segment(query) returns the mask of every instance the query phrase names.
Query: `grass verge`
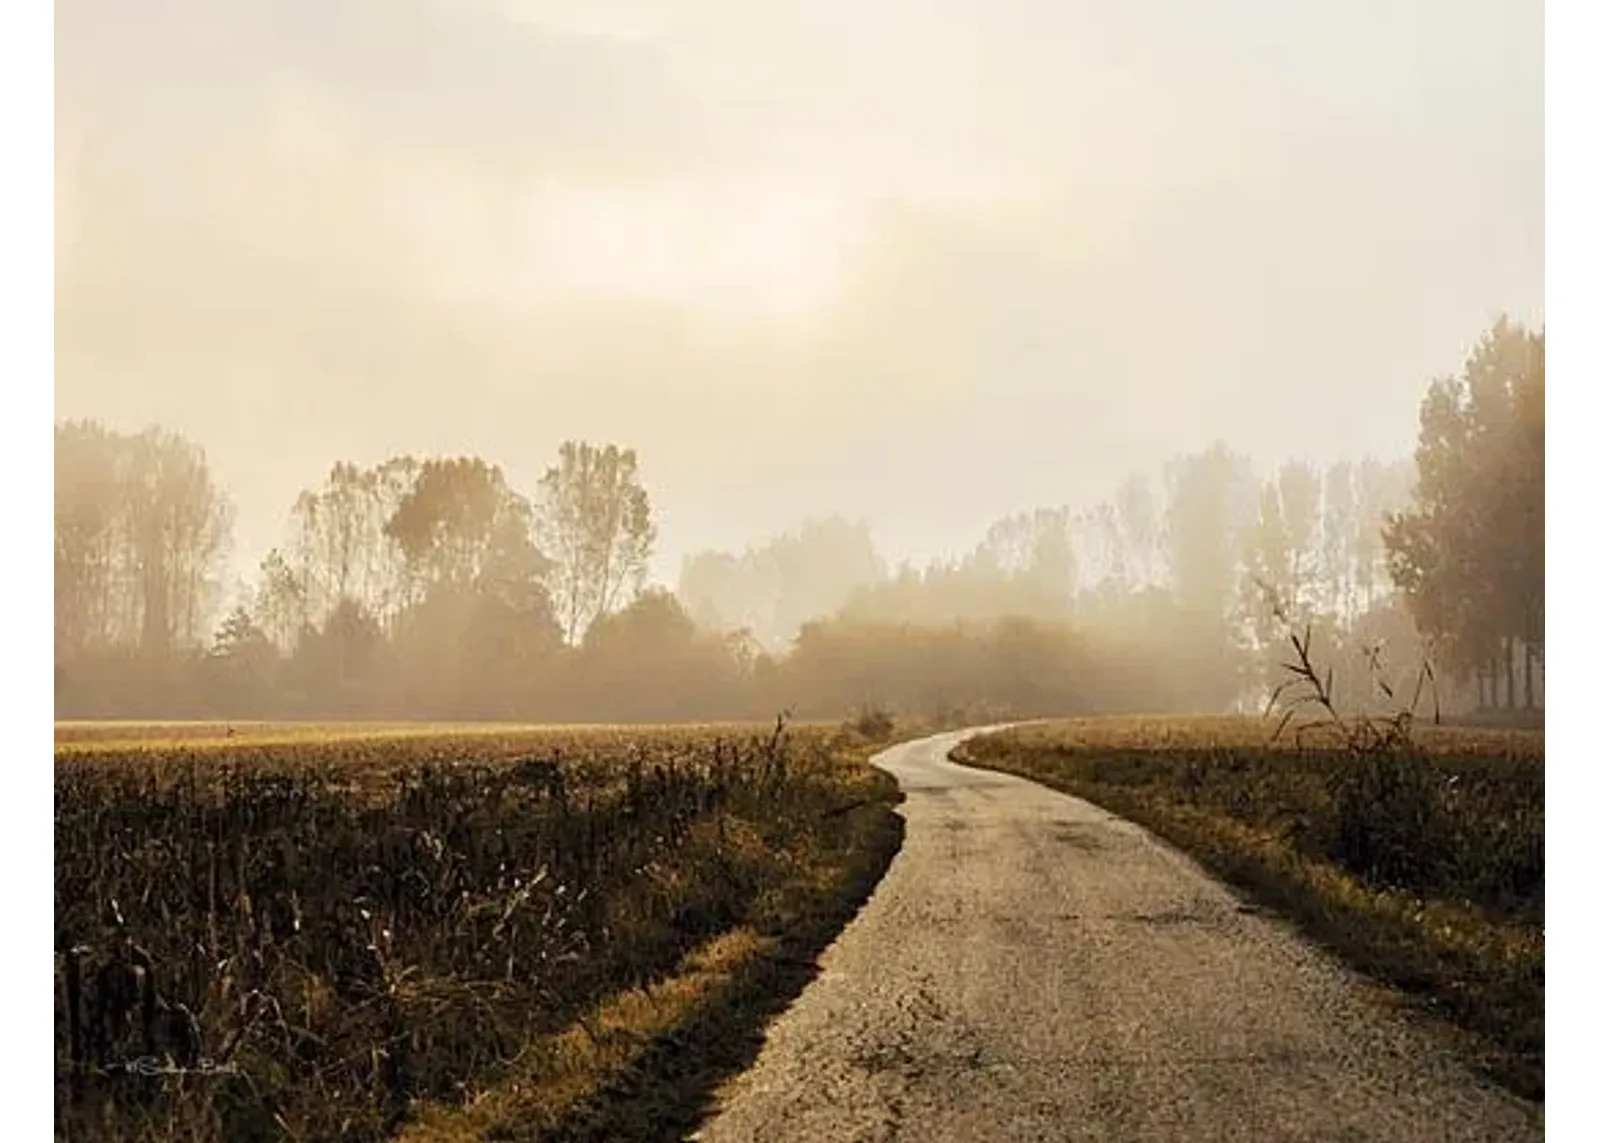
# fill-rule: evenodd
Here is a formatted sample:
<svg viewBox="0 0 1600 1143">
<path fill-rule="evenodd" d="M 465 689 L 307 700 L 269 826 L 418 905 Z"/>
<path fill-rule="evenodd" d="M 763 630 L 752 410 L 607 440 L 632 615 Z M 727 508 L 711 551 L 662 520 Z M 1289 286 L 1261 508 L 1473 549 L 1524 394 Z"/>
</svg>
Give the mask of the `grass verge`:
<svg viewBox="0 0 1600 1143">
<path fill-rule="evenodd" d="M 961 763 L 1010 772 L 1079 797 L 1148 828 L 1266 907 L 1288 918 L 1359 972 L 1401 991 L 1415 1007 L 1449 1022 L 1460 1050 L 1487 1075 L 1522 1097 L 1542 1101 L 1544 1060 L 1543 803 L 1542 741 L 1430 733 L 1414 751 L 1398 758 L 1363 759 L 1335 750 L 1301 750 L 1271 746 L 1257 730 L 1236 723 L 1108 720 L 1019 729 L 969 740 L 952 755 Z"/>
</svg>

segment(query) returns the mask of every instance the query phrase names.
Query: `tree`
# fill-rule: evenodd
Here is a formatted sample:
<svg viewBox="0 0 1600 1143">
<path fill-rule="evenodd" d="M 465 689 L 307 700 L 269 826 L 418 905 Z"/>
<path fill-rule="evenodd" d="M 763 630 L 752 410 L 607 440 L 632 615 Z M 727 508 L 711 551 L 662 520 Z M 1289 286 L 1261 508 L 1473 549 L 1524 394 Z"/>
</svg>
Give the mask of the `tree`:
<svg viewBox="0 0 1600 1143">
<path fill-rule="evenodd" d="M 373 701 L 403 701 L 408 709 L 470 717 L 512 713 L 560 643 L 543 578 L 551 566 L 533 542 L 533 510 L 526 497 L 509 486 L 501 469 L 477 457 L 433 458 L 399 456 L 370 469 L 343 462 L 334 465 L 319 488 L 302 492 L 293 506 L 289 544 L 269 553 L 261 566 L 253 618 L 274 644 L 292 657 L 290 674 L 309 696 L 325 688 L 349 701 L 360 692 Z"/>
<path fill-rule="evenodd" d="M 1175 595 L 1181 606 L 1209 620 L 1221 621 L 1228 614 L 1234 595 L 1242 539 L 1259 513 L 1259 496 L 1247 462 L 1218 442 L 1202 453 L 1183 456 L 1168 466 L 1167 548 Z"/>
<path fill-rule="evenodd" d="M 1277 486 L 1287 560 L 1286 577 L 1280 584 L 1291 608 L 1296 610 L 1309 601 L 1311 582 L 1314 578 L 1322 494 L 1321 475 L 1312 465 L 1299 461 L 1288 461 L 1279 468 Z"/>
<path fill-rule="evenodd" d="M 353 602 L 381 623 L 388 623 L 405 603 L 404 569 L 398 549 L 386 530 L 401 501 L 412 492 L 422 466 L 412 457 L 396 457 L 370 470 L 345 462 L 335 463 L 319 489 L 302 491 L 291 511 L 292 536 L 287 553 L 279 554 L 298 580 L 306 621 L 320 626 L 343 601 Z"/>
<path fill-rule="evenodd" d="M 397 618 L 392 636 L 394 681 L 408 708 L 431 716 L 457 718 L 510 717 L 525 709 L 539 683 L 545 679 L 560 647 L 561 635 L 541 590 L 527 605 L 519 605 L 492 587 L 462 588 L 446 584 L 437 586 Z"/>
<path fill-rule="evenodd" d="M 56 427 L 54 460 L 55 638 L 57 659 L 76 657 L 95 646 L 106 647 L 117 641 L 120 560 L 125 556 L 119 516 L 118 470 L 120 440 L 93 422 L 70 422 Z"/>
<path fill-rule="evenodd" d="M 1348 461 L 1341 461 L 1331 466 L 1324 475 L 1324 506 L 1322 515 L 1320 563 L 1329 610 L 1346 622 L 1352 622 L 1356 613 L 1353 564 L 1356 550 L 1357 507 L 1354 466 Z"/>
<path fill-rule="evenodd" d="M 960 573 L 975 580 L 976 593 L 988 596 L 993 605 L 982 610 L 996 615 L 1007 614 L 1043 619 L 1064 619 L 1072 613 L 1078 569 L 1074 536 L 1074 514 L 1063 507 L 1016 513 L 993 523 L 978 546 L 963 562 Z"/>
<path fill-rule="evenodd" d="M 1085 550 L 1100 572 L 1099 581 L 1106 590 L 1115 593 L 1126 593 L 1134 583 L 1133 558 L 1127 529 L 1114 504 L 1110 502 L 1102 502 L 1090 511 L 1079 515 L 1072 521 Z"/>
<path fill-rule="evenodd" d="M 677 598 L 661 587 L 645 590 L 618 612 L 598 617 L 589 628 L 577 658 L 580 709 L 592 717 L 663 720 L 713 717 L 738 704 L 752 670 L 736 658 L 737 646 L 724 637 L 699 631 Z"/>
<path fill-rule="evenodd" d="M 279 548 L 273 548 L 264 558 L 259 569 L 260 582 L 256 592 L 254 616 L 263 631 L 283 653 L 293 653 L 303 632 L 312 624 L 305 579 Z"/>
<path fill-rule="evenodd" d="M 525 498 L 508 487 L 501 470 L 475 457 L 425 461 L 385 524 L 383 533 L 396 544 L 411 584 L 425 592 L 442 586 L 460 590 L 499 589 L 509 602 L 524 602 L 548 568 L 548 562 L 538 551 L 533 541 L 531 508 Z"/>
<path fill-rule="evenodd" d="M 1543 639 L 1543 334 L 1534 335 L 1502 318 L 1478 341 L 1459 376 L 1435 380 L 1421 405 L 1416 453 L 1416 489 L 1413 507 L 1389 516 L 1382 535 L 1391 572 L 1422 632 L 1435 640 L 1445 667 L 1458 679 L 1475 671 L 1487 689 L 1480 702 L 1500 707 L 1502 678 L 1506 705 L 1514 705 L 1516 643 L 1524 645 L 1524 705 L 1532 704 L 1533 664 Z"/>
<path fill-rule="evenodd" d="M 357 601 L 346 599 L 337 606 L 320 627 L 306 631 L 289 666 L 304 698 L 316 702 L 318 709 L 350 713 L 360 712 L 363 705 L 351 701 L 361 697 L 371 697 L 368 689 L 377 675 L 386 644 L 383 633 L 376 619 Z"/>
<path fill-rule="evenodd" d="M 1148 586 L 1156 583 L 1159 573 L 1160 549 L 1162 540 L 1158 507 L 1148 477 L 1141 473 L 1135 473 L 1127 478 L 1119 487 L 1115 497 L 1115 511 L 1128 565 L 1128 572 L 1133 584 Z"/>
<path fill-rule="evenodd" d="M 1001 576 L 1017 575 L 1026 572 L 1031 566 L 1033 558 L 1034 538 L 1032 523 L 1027 513 L 1020 512 L 997 520 L 987 529 L 983 539 L 968 559 L 969 566 L 980 572 Z"/>
<path fill-rule="evenodd" d="M 697 626 L 709 631 L 750 630 L 746 601 L 739 597 L 744 568 L 740 559 L 731 553 L 716 551 L 704 551 L 685 556 L 679 574 L 677 596 Z"/>
<path fill-rule="evenodd" d="M 678 595 L 697 623 L 710 630 L 727 631 L 745 629 L 764 646 L 773 647 L 791 643 L 806 622 L 838 611 L 860 590 L 884 580 L 884 563 L 866 523 L 837 516 L 805 520 L 796 529 L 749 548 L 740 556 L 719 552 L 701 552 L 686 558 L 679 578 Z"/>
<path fill-rule="evenodd" d="M 135 560 L 141 571 L 141 646 L 149 655 L 168 656 L 176 649 L 194 647 L 204 638 L 217 597 L 218 577 L 231 537 L 232 507 L 213 480 L 203 449 L 179 435 L 152 428 L 134 438 L 129 486 L 130 520 Z"/>
<path fill-rule="evenodd" d="M 413 680 L 444 701 L 445 713 L 461 717 L 510 714 L 553 654 L 560 637 L 542 579 L 551 565 L 535 546 L 529 501 L 508 486 L 500 469 L 474 458 L 424 461 L 385 529 L 400 551 L 416 602 L 404 611 L 396 632 L 396 657 Z"/>
<path fill-rule="evenodd" d="M 1032 535 L 1031 558 L 1027 575 L 1047 601 L 1047 609 L 1058 610 L 1062 618 L 1071 615 L 1078 585 L 1078 561 L 1072 534 L 1072 513 L 1065 506 L 1060 508 L 1036 510 L 1032 518 Z"/>
<path fill-rule="evenodd" d="M 129 437 L 92 422 L 74 422 L 56 427 L 56 622 L 58 653 L 70 656 L 94 649 L 136 650 L 147 659 L 168 659 L 201 645 L 220 594 L 219 576 L 231 537 L 232 508 L 213 478 L 204 451 L 183 436 L 155 427 Z"/>
<path fill-rule="evenodd" d="M 1533 683 L 1537 663 L 1542 671 L 1545 642 L 1545 549 L 1544 374 L 1545 340 L 1543 331 L 1530 339 L 1526 372 L 1516 385 L 1511 446 L 1508 452 L 1511 480 L 1506 490 L 1506 545 L 1511 554 L 1509 589 L 1515 601 L 1514 627 L 1524 646 L 1524 708 L 1534 706 Z"/>
<path fill-rule="evenodd" d="M 796 531 L 773 542 L 762 555 L 769 563 L 777 590 L 773 614 L 773 630 L 769 633 L 775 643 L 791 642 L 806 621 L 837 611 L 857 588 L 881 581 L 885 567 L 867 524 L 835 515 L 806 521 Z"/>
<path fill-rule="evenodd" d="M 208 658 L 209 673 L 219 692 L 214 696 L 226 707 L 259 702 L 273 684 L 280 657 L 277 647 L 252 617 L 249 609 L 241 603 L 225 617 L 216 634 Z"/>
<path fill-rule="evenodd" d="M 1284 597 L 1286 586 L 1292 582 L 1291 561 L 1291 543 L 1278 482 L 1266 481 L 1260 487 L 1257 521 L 1247 535 L 1244 546 L 1244 580 L 1241 586 L 1241 597 L 1253 641 L 1259 651 L 1275 644 L 1279 623 L 1275 610 L 1280 601 L 1293 608 Z"/>
<path fill-rule="evenodd" d="M 1384 533 L 1389 517 L 1406 509 L 1412 500 L 1415 472 L 1412 460 L 1401 460 L 1387 464 L 1371 457 L 1363 460 L 1356 469 L 1354 478 L 1356 523 L 1353 528 L 1352 569 L 1354 594 L 1359 598 L 1358 610 L 1370 610 L 1393 585 Z"/>
<path fill-rule="evenodd" d="M 553 605 L 567 643 L 577 644 L 595 618 L 612 612 L 642 587 L 656 538 L 649 497 L 639 478 L 637 457 L 634 450 L 569 441 L 561 446 L 558 463 L 548 469 L 540 481 L 533 517 L 538 545 L 551 561 L 547 580 Z"/>
<path fill-rule="evenodd" d="M 1184 705 L 1195 710 L 1219 709 L 1237 701 L 1243 689 L 1240 673 L 1247 661 L 1242 654 L 1240 620 L 1240 571 L 1245 541 L 1260 514 L 1260 490 L 1246 461 L 1218 442 L 1202 453 L 1183 456 L 1169 466 L 1166 534 L 1176 626 L 1167 645 L 1169 657 L 1194 679 Z"/>
</svg>

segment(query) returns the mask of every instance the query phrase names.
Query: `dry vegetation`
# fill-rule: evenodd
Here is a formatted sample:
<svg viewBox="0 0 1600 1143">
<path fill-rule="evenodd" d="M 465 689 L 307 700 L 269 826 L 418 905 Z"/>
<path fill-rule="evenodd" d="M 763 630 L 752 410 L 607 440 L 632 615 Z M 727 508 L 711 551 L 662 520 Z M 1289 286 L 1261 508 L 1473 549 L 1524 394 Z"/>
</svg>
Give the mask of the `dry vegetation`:
<svg viewBox="0 0 1600 1143">
<path fill-rule="evenodd" d="M 1542 1099 L 1544 975 L 1543 735 L 1535 732 L 1419 727 L 1397 748 L 1359 752 L 1329 733 L 1273 738 L 1273 724 L 1261 719 L 1084 719 L 1022 728 L 972 740 L 957 751 L 958 761 L 1012 772 L 1069 792 L 1152 829 L 1269 907 L 1280 911 L 1362 971 L 1407 993 L 1460 1028 L 1464 1045 L 1487 1071 L 1521 1094 Z"/>
<path fill-rule="evenodd" d="M 874 744 L 849 728 L 466 729 L 241 728 L 119 728 L 56 755 L 56 1134 L 67 1139 L 382 1139 L 400 1131 L 412 1138 L 628 1138 L 692 1123 L 716 1079 L 744 1061 L 761 1020 L 804 983 L 816 954 L 864 897 L 899 845 L 893 781 L 864 763 Z"/>
<path fill-rule="evenodd" d="M 607 745 L 624 747 L 646 735 L 654 740 L 699 741 L 709 734 L 747 736 L 753 723 L 735 721 L 626 726 L 589 723 L 558 725 L 541 723 L 354 721 L 253 721 L 175 720 L 171 721 L 69 720 L 55 722 L 56 753 L 77 755 L 103 753 L 237 750 L 242 747 L 301 745 L 320 746 L 356 742 L 372 750 L 401 739 L 431 740 L 428 748 L 451 750 L 470 744 L 474 750 L 564 749 L 580 739 L 586 752 Z M 832 725 L 814 722 L 791 724 L 793 729 L 824 730 Z"/>
</svg>

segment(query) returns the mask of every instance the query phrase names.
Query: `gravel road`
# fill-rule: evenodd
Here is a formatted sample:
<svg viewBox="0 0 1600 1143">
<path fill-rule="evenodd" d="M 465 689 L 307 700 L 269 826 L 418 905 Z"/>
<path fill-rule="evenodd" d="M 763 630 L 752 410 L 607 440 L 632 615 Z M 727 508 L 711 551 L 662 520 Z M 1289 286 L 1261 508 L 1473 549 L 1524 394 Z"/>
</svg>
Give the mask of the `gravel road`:
<svg viewBox="0 0 1600 1143">
<path fill-rule="evenodd" d="M 1425 1140 L 1506 1143 L 1543 1138 L 1542 1112 L 1477 1079 L 1425 1028 L 1381 1001 L 1380 994 L 1275 920 L 1241 911 L 1240 899 L 1146 832 L 1091 805 L 1018 778 L 954 765 L 946 757 L 958 733 L 896 746 L 876 759 L 905 789 L 905 845 L 872 898 L 821 959 L 823 972 L 771 1027 L 756 1063 L 721 1091 L 717 1111 L 696 1137 L 709 1143 L 866 1140 L 1299 1141 Z"/>
</svg>

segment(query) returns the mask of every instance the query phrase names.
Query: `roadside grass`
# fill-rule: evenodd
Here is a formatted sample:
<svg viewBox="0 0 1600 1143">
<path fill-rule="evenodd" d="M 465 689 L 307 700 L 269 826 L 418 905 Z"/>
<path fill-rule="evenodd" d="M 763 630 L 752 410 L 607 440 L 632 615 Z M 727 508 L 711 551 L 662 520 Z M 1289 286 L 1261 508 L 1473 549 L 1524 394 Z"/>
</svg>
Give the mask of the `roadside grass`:
<svg viewBox="0 0 1600 1143">
<path fill-rule="evenodd" d="M 1453 1024 L 1459 1046 L 1480 1069 L 1522 1097 L 1543 1100 L 1544 951 L 1543 744 L 1540 732 L 1417 727 L 1406 748 L 1385 754 L 1361 755 L 1325 738 L 1275 741 L 1260 719 L 1107 718 L 1017 728 L 969 740 L 952 754 L 959 763 L 1011 772 L 1084 799 L 1150 829 L 1265 906 L 1284 915 L 1357 970 L 1404 993 L 1414 1005 Z"/>
<path fill-rule="evenodd" d="M 56 1137 L 71 1139 L 646 1139 L 693 1126 L 720 1080 L 753 1058 L 764 1025 L 815 973 L 815 957 L 871 891 L 900 845 L 899 789 L 866 758 L 918 727 L 886 728 L 873 740 L 849 728 L 686 728 L 488 729 L 359 737 L 337 734 L 56 754 Z"/>
</svg>

